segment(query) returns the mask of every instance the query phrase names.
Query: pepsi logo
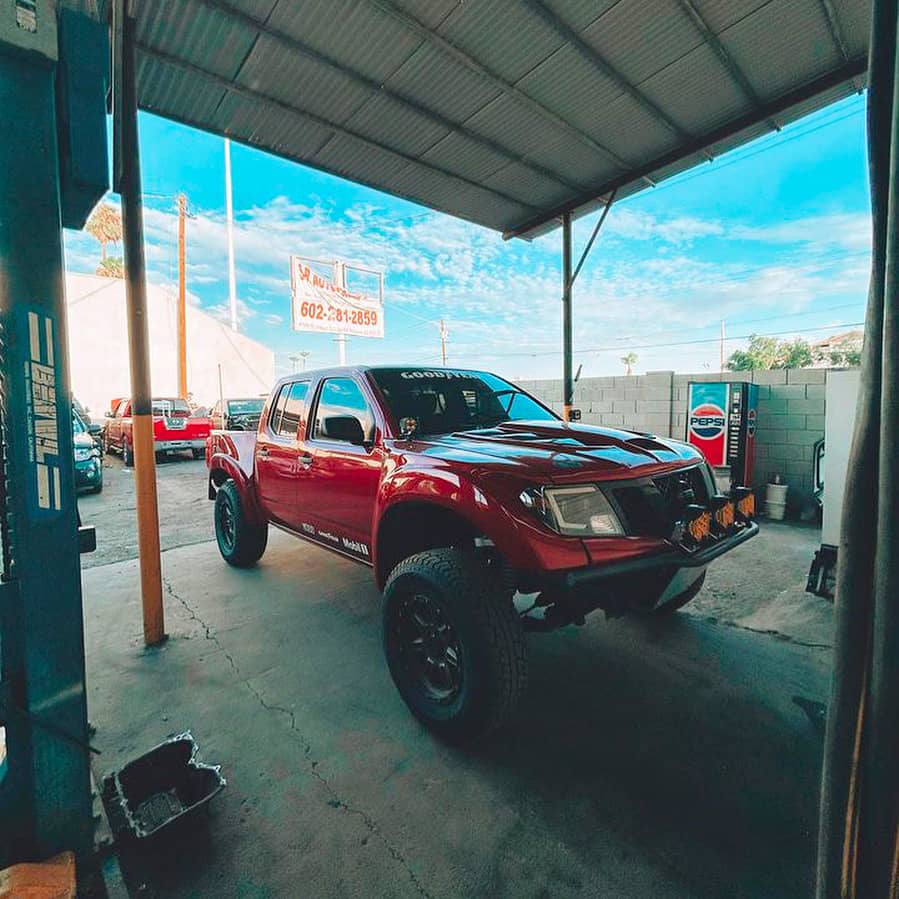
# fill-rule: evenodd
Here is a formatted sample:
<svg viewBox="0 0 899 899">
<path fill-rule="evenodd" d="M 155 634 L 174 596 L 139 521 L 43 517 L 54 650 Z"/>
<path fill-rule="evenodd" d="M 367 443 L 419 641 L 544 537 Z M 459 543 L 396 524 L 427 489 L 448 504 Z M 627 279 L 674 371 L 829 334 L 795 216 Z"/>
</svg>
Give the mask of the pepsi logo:
<svg viewBox="0 0 899 899">
<path fill-rule="evenodd" d="M 725 413 L 721 407 L 712 403 L 702 403 L 694 408 L 691 412 L 689 420 L 690 432 L 698 438 L 704 440 L 712 440 L 723 434 L 726 424 Z"/>
</svg>

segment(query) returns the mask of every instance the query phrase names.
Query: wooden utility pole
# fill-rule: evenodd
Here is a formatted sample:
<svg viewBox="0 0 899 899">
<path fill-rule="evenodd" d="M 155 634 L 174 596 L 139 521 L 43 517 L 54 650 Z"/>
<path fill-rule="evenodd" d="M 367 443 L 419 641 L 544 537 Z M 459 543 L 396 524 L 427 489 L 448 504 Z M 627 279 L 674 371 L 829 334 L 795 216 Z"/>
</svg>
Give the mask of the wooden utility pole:
<svg viewBox="0 0 899 899">
<path fill-rule="evenodd" d="M 179 275 L 178 296 L 178 386 L 179 396 L 183 399 L 187 399 L 188 394 L 187 373 L 186 303 L 185 228 L 187 198 L 182 192 L 178 197 L 178 213 L 179 217 L 178 232 L 178 271 Z"/>
</svg>

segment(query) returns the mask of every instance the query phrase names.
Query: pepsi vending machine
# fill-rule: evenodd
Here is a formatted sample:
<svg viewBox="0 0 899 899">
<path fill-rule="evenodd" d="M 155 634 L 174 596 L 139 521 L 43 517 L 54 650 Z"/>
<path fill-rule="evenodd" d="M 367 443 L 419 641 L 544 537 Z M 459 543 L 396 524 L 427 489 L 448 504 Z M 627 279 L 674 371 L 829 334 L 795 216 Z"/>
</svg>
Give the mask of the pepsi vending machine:
<svg viewBox="0 0 899 899">
<path fill-rule="evenodd" d="M 709 463 L 717 470 L 729 468 L 730 486 L 751 486 L 754 468 L 758 386 L 747 382 L 689 382 L 688 390 L 687 441 L 702 451 Z"/>
</svg>

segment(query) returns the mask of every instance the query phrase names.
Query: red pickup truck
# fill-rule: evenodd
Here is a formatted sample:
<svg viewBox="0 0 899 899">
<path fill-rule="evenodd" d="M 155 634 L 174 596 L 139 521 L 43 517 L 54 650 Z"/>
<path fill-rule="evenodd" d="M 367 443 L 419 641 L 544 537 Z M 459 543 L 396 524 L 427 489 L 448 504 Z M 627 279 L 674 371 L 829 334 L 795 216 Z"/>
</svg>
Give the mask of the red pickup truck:
<svg viewBox="0 0 899 899">
<path fill-rule="evenodd" d="M 586 613 L 664 615 L 686 604 L 701 588 L 707 563 L 757 534 L 752 491 L 740 488 L 729 495 L 718 494 L 711 470 L 699 452 L 685 443 L 648 434 L 566 423 L 537 400 L 498 376 L 478 371 L 392 367 L 351 367 L 297 374 L 278 382 L 262 413 L 258 433 L 214 430 L 207 445 L 208 484 L 219 551 L 229 565 L 252 566 L 264 553 L 270 524 L 370 567 L 383 594 L 383 644 L 391 676 L 414 715 L 446 737 L 473 736 L 507 720 L 528 679 L 524 631 L 546 631 L 569 624 L 582 624 Z"/>
<path fill-rule="evenodd" d="M 203 458 L 207 439 L 212 429 L 212 420 L 206 416 L 195 416 L 185 400 L 178 398 L 154 398 L 152 402 L 154 437 L 154 448 L 158 459 L 167 453 L 190 450 L 195 459 Z M 103 449 L 106 453 L 120 452 L 127 467 L 133 465 L 133 449 L 131 401 L 127 398 L 112 400 L 111 408 L 106 417 L 102 432 Z"/>
</svg>

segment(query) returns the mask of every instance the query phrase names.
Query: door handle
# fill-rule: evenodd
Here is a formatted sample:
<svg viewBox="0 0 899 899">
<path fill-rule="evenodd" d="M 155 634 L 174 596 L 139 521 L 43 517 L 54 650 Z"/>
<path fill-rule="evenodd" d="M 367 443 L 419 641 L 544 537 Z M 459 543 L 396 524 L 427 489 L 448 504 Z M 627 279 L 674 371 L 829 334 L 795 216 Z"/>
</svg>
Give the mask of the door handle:
<svg viewBox="0 0 899 899">
<path fill-rule="evenodd" d="M 299 464 L 304 468 L 308 468 L 312 466 L 313 462 L 313 456 L 308 453 L 304 453 L 298 457 Z"/>
<path fill-rule="evenodd" d="M 268 457 L 269 453 L 269 451 L 267 447 L 266 446 L 262 446 L 259 450 L 259 455 L 263 457 Z"/>
</svg>

